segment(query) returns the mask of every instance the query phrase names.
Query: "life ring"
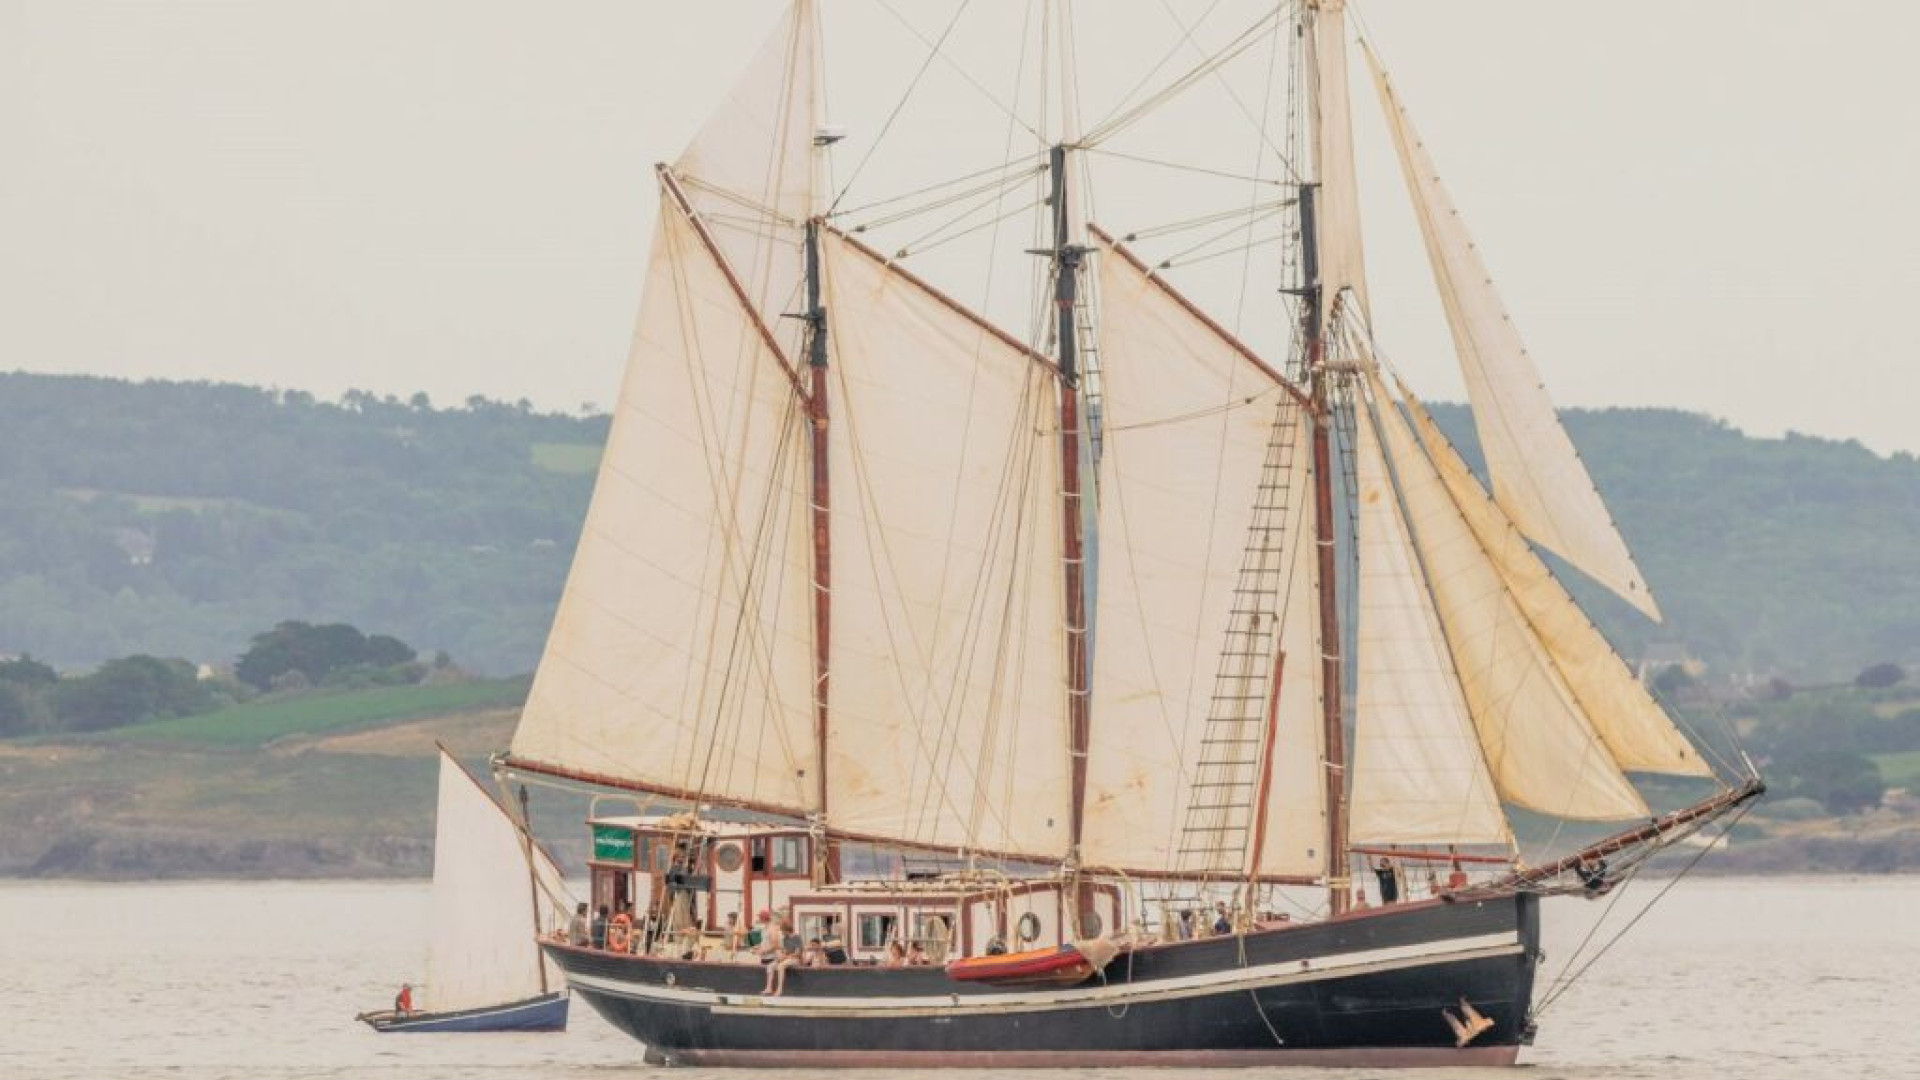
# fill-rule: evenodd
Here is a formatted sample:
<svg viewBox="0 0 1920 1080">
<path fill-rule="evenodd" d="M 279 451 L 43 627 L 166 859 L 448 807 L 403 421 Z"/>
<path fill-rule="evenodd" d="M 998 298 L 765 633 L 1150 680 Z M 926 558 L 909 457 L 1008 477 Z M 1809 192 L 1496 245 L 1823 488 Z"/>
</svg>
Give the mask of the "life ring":
<svg viewBox="0 0 1920 1080">
<path fill-rule="evenodd" d="M 630 950 L 632 920 L 627 914 L 622 913 L 615 916 L 610 922 L 607 933 L 607 945 L 610 950 L 618 952 L 626 952 Z"/>
</svg>

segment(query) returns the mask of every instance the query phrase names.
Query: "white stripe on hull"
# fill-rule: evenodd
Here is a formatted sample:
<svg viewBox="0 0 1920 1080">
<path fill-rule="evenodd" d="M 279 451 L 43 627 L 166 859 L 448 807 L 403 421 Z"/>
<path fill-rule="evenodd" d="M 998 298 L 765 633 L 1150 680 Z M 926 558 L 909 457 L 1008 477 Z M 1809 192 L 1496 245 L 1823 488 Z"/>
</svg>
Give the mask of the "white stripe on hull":
<svg viewBox="0 0 1920 1080">
<path fill-rule="evenodd" d="M 718 1014 L 886 1019 L 931 1016 L 980 1015 L 1101 1007 L 1125 1003 L 1170 1000 L 1425 966 L 1514 955 L 1524 951 L 1516 932 L 1506 932 L 1445 941 L 1358 951 L 1321 959 L 1304 959 L 1135 983 L 1125 982 L 1125 957 L 1115 959 L 1105 985 L 1004 994 L 897 997 L 761 997 L 640 983 L 600 976 L 568 973 L 569 983 L 586 991 L 653 1003 L 704 1006 Z"/>
</svg>

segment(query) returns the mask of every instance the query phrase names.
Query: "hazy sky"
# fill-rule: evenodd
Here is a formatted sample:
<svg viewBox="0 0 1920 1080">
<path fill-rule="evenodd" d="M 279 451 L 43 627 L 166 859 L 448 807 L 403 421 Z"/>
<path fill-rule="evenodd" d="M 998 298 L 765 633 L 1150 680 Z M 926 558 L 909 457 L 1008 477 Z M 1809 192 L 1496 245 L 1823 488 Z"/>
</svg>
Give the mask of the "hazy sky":
<svg viewBox="0 0 1920 1080">
<path fill-rule="evenodd" d="M 560 407 L 611 402 L 622 366 L 655 205 L 652 162 L 672 158 L 778 14 L 776 0 L 563 3 L 0 0 L 0 369 L 245 381 L 336 393 L 351 386 L 456 401 L 473 392 Z M 1359 6 L 1559 402 L 1570 405 L 1661 404 L 1707 411 L 1762 435 L 1794 430 L 1860 440 L 1879 450 L 1920 450 L 1920 332 L 1919 125 L 1920 76 L 1910 59 L 1920 8 L 1881 0 L 1813 4 L 1767 0 L 1372 0 Z M 1421 255 L 1365 83 L 1355 72 L 1375 312 L 1389 350 L 1429 398 L 1459 397 Z M 891 12 L 936 35 L 958 0 L 826 0 L 830 100 L 852 134 L 837 166 L 844 177 L 926 53 Z M 1086 111 L 1097 114 L 1180 34 L 1157 0 L 1079 0 Z M 1025 0 L 972 0 L 951 47 L 982 85 L 1009 101 Z M 1006 123 L 942 63 L 900 125 L 908 148 L 983 117 L 998 143 Z M 1170 204 L 1120 203 L 1121 229 L 1182 216 L 1178 188 L 1159 188 Z M 872 176 L 905 179 L 926 156 L 911 150 Z M 1195 37 L 1217 44 L 1238 27 L 1219 13 Z M 1248 144 L 1245 128 L 1219 114 L 1218 144 Z M 1166 0 L 1192 21 L 1208 3 Z M 1184 124 L 1183 138 L 1211 139 L 1205 121 Z"/>
</svg>

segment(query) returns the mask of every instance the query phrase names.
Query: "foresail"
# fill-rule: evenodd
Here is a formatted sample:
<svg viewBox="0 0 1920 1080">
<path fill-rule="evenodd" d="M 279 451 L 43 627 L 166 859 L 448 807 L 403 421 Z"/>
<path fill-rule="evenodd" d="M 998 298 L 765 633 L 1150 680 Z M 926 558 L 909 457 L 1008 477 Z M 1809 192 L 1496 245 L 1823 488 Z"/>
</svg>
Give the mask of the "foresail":
<svg viewBox="0 0 1920 1080">
<path fill-rule="evenodd" d="M 1713 775 L 1709 765 L 1613 649 L 1474 476 L 1417 399 L 1401 389 L 1416 432 L 1445 485 L 1617 764 L 1624 770 L 1701 777 Z"/>
<path fill-rule="evenodd" d="M 1264 740 L 1277 649 L 1287 653 L 1280 667 L 1276 744 L 1260 873 L 1310 876 L 1324 871 L 1325 829 L 1318 679 L 1319 664 L 1308 445 L 1312 422 L 1276 376 L 1176 300 L 1096 230 L 1105 429 L 1100 470 L 1099 608 L 1092 686 L 1093 737 L 1089 755 L 1083 861 L 1088 866 L 1136 871 L 1216 871 L 1230 877 L 1243 873 L 1264 745 L 1228 759 L 1207 729 L 1234 726 L 1234 738 Z M 1237 604 L 1241 567 L 1251 545 L 1271 552 L 1265 578 L 1277 610 L 1254 631 L 1230 637 Z M 1276 457 L 1272 496 L 1281 503 L 1256 537 L 1253 528 L 1270 451 Z M 1226 867 L 1189 861 L 1196 848 L 1230 848 Z M 1214 840 L 1182 840 L 1190 824 L 1216 832 Z M 1221 690 L 1222 651 L 1236 655 Z M 1231 708 L 1234 716 L 1213 717 L 1215 705 Z"/>
<path fill-rule="evenodd" d="M 782 316 L 799 311 L 804 274 L 804 225 L 814 211 L 813 145 L 817 124 L 817 26 L 813 0 L 795 0 L 728 94 L 673 166 L 691 206 L 707 227 L 763 319 L 790 356 L 800 355 L 801 322 Z"/>
<path fill-rule="evenodd" d="M 486 789 L 443 750 L 440 756 L 425 1004 L 430 1011 L 445 1012 L 525 1000 L 542 992 L 541 955 L 536 942 L 535 884 L 529 880 L 528 845 L 516 824 Z M 532 849 L 542 907 L 565 896 L 558 869 L 535 844 Z M 562 985 L 560 975 L 548 965 L 545 985 L 556 990 Z"/>
<path fill-rule="evenodd" d="M 634 343 L 582 536 L 512 747 L 515 757 L 599 777 L 803 815 L 812 805 L 813 738 L 807 464 L 803 407 L 783 359 L 772 349 L 693 225 L 673 200 L 664 197 Z"/>
<path fill-rule="evenodd" d="M 1500 575 L 1385 390 L 1371 378 L 1374 399 L 1383 405 L 1375 414 L 1465 696 L 1496 784 L 1504 800 L 1556 817 L 1589 820 L 1623 820 L 1647 815 L 1647 805 L 1615 764 Z"/>
<path fill-rule="evenodd" d="M 1312 0 L 1312 32 L 1307 42 L 1313 54 L 1309 67 L 1317 77 L 1312 90 L 1316 114 L 1317 212 L 1320 281 L 1326 301 L 1322 306 L 1322 317 L 1328 325 L 1339 318 L 1345 304 L 1356 303 L 1366 319 L 1367 293 L 1352 135 L 1345 0 Z"/>
<path fill-rule="evenodd" d="M 1351 836 L 1356 843 L 1508 843 L 1510 834 L 1461 685 L 1370 416 L 1363 406 L 1356 421 L 1358 564 L 1356 721 L 1351 800 Z"/>
<path fill-rule="evenodd" d="M 1069 776 L 1058 464 L 1054 431 L 1055 375 L 1049 366 L 852 241 L 827 231 L 822 253 L 830 325 L 834 568 L 829 666 L 834 681 L 826 768 L 828 826 L 839 833 L 1059 860 L 1068 844 Z"/>
<path fill-rule="evenodd" d="M 1396 146 L 1463 371 L 1496 500 L 1526 536 L 1555 552 L 1656 621 L 1658 607 L 1571 441 L 1465 227 L 1377 56 L 1367 55 Z"/>
</svg>

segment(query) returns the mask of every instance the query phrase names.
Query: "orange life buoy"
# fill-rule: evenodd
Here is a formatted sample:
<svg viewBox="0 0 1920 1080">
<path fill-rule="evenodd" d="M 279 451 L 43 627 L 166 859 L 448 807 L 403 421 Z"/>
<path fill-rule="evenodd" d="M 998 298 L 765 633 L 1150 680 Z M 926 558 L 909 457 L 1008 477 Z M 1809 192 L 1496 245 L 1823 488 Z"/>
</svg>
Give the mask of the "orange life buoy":
<svg viewBox="0 0 1920 1080">
<path fill-rule="evenodd" d="M 610 922 L 607 933 L 607 945 L 610 950 L 620 952 L 628 952 L 630 945 L 632 921 L 629 915 L 623 912 L 614 917 Z"/>
</svg>

